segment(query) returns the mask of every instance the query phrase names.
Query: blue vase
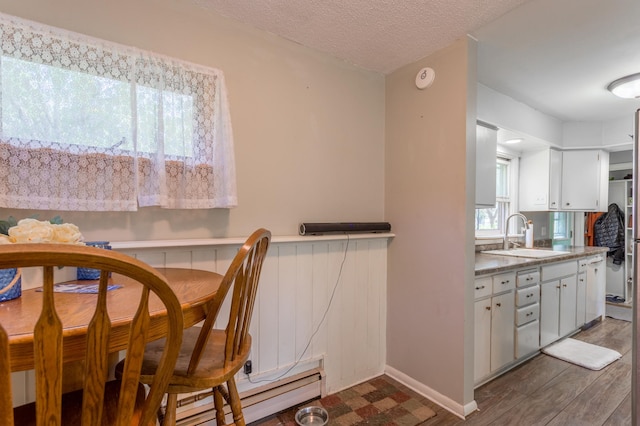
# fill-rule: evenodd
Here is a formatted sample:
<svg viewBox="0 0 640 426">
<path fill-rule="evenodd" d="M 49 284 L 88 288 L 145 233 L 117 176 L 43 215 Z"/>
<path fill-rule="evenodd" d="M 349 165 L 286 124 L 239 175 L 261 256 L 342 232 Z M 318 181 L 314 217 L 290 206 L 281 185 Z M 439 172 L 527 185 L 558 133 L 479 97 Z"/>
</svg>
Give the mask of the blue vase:
<svg viewBox="0 0 640 426">
<path fill-rule="evenodd" d="M 87 268 L 77 267 L 77 280 L 98 280 L 100 277 L 100 270 L 91 268 Z M 111 248 L 108 241 L 95 241 L 91 242 L 85 242 L 85 245 L 99 248 L 108 249 L 110 250 Z"/>
<path fill-rule="evenodd" d="M 11 268 L 9 269 L 0 269 L 0 302 L 15 299 L 21 296 L 21 271 L 17 268 Z"/>
</svg>

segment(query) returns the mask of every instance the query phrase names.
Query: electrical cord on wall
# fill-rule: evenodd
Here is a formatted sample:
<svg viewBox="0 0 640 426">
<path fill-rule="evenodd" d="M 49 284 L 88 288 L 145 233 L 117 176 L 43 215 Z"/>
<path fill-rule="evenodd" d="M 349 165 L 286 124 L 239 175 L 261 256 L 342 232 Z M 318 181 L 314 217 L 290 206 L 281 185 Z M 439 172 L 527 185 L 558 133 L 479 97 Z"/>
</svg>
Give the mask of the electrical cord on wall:
<svg viewBox="0 0 640 426">
<path fill-rule="evenodd" d="M 347 241 L 344 252 L 343 258 L 340 265 L 339 271 L 329 302 L 317 327 L 310 337 L 308 342 L 300 355 L 293 365 L 277 377 L 269 379 L 251 380 L 250 374 L 245 373 L 249 382 L 254 384 L 266 382 L 272 382 L 278 380 L 288 374 L 291 370 L 297 366 L 308 349 L 313 339 L 320 329 L 325 320 L 334 298 L 340 280 L 347 255 L 350 240 L 349 233 L 344 233 L 347 237 Z"/>
</svg>

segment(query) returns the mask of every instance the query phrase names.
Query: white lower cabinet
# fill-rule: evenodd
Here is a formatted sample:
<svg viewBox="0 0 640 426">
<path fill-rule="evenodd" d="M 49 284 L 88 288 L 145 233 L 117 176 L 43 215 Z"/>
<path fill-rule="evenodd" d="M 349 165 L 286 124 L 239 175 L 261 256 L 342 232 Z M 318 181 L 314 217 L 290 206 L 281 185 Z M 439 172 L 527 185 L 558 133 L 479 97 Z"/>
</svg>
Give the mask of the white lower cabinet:
<svg viewBox="0 0 640 426">
<path fill-rule="evenodd" d="M 586 295 L 587 291 L 586 272 L 579 272 L 577 275 L 577 284 L 576 297 L 577 301 L 576 314 L 576 325 L 579 327 L 586 323 Z"/>
<path fill-rule="evenodd" d="M 561 289 L 560 294 L 560 318 L 559 337 L 562 337 L 577 329 L 576 317 L 577 303 L 577 284 L 576 275 L 569 276 L 560 280 Z"/>
<path fill-rule="evenodd" d="M 535 352 L 539 350 L 540 346 L 539 341 L 540 333 L 539 335 L 540 327 L 539 319 L 519 327 L 518 327 L 516 335 L 516 358 L 520 358 Z"/>
<path fill-rule="evenodd" d="M 474 370 L 474 383 L 480 379 L 489 375 L 491 371 L 491 297 L 480 301 L 476 301 L 474 305 Z"/>
<path fill-rule="evenodd" d="M 603 256 L 595 256 L 588 259 L 586 274 L 586 315 L 585 322 L 589 322 L 599 317 L 603 317 L 605 313 L 606 279 L 605 261 Z"/>
<path fill-rule="evenodd" d="M 514 341 L 515 301 L 514 297 L 515 279 L 515 272 L 506 274 L 477 278 L 475 282 L 475 291 L 476 297 L 474 313 L 475 319 L 475 332 L 474 381 L 477 382 L 514 360 Z M 500 291 L 500 293 L 491 293 L 487 294 L 487 288 Z"/>
<path fill-rule="evenodd" d="M 541 266 L 541 299 L 540 328 L 540 346 L 544 347 L 577 329 L 577 261 L 554 264 Z"/>
<path fill-rule="evenodd" d="M 602 256 L 592 256 L 583 258 L 554 262 L 492 275 L 480 276 L 475 279 L 475 334 L 474 381 L 477 386 L 484 383 L 530 357 L 542 348 L 574 332 L 592 319 L 604 314 L 603 310 L 605 291 L 604 277 L 606 272 L 602 266 Z"/>
<path fill-rule="evenodd" d="M 512 290 L 508 292 L 497 296 L 492 296 L 492 328 L 491 351 L 491 369 L 494 371 L 514 360 L 514 334 L 513 330 L 514 320 L 514 294 Z"/>
<path fill-rule="evenodd" d="M 537 269 L 518 272 L 517 277 L 516 304 L 515 327 L 515 357 L 520 358 L 530 354 L 538 350 L 540 342 L 539 335 L 540 300 L 539 271 Z"/>
</svg>

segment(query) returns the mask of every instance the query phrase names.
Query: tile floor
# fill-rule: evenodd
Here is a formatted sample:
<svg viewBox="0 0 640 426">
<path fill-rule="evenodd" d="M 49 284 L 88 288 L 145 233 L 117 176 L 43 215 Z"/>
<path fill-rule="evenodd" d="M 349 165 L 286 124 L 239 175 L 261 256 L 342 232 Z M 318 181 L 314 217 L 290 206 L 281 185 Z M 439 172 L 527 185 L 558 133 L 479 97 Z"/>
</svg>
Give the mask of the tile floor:
<svg viewBox="0 0 640 426">
<path fill-rule="evenodd" d="M 305 403 L 256 422 L 252 423 L 248 426 L 296 426 L 295 414 L 299 408 L 313 405 L 325 407 L 329 414 L 329 424 L 333 426 L 372 425 L 401 426 L 417 426 L 436 414 L 426 399 L 387 376 L 383 375 L 363 383 L 323 398 Z"/>
</svg>

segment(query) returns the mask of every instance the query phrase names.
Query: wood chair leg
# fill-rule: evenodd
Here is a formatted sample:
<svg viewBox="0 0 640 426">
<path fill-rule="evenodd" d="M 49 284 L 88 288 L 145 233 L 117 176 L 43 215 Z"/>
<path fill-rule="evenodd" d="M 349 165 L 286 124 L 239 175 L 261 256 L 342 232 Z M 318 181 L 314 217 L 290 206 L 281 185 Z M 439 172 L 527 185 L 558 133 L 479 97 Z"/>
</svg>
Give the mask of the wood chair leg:
<svg viewBox="0 0 640 426">
<path fill-rule="evenodd" d="M 167 396 L 166 410 L 163 422 L 163 426 L 172 426 L 176 424 L 176 418 L 177 402 L 178 394 L 173 393 L 169 393 Z"/>
<path fill-rule="evenodd" d="M 219 385 L 213 388 L 213 393 L 214 405 L 216 412 L 216 425 L 221 426 L 225 425 L 226 423 L 224 411 L 224 397 Z"/>
<path fill-rule="evenodd" d="M 227 382 L 227 389 L 229 393 L 230 403 L 229 401 L 233 415 L 234 423 L 238 426 L 245 426 L 245 422 L 242 410 L 241 402 L 239 396 L 235 381 L 233 377 Z"/>
</svg>

